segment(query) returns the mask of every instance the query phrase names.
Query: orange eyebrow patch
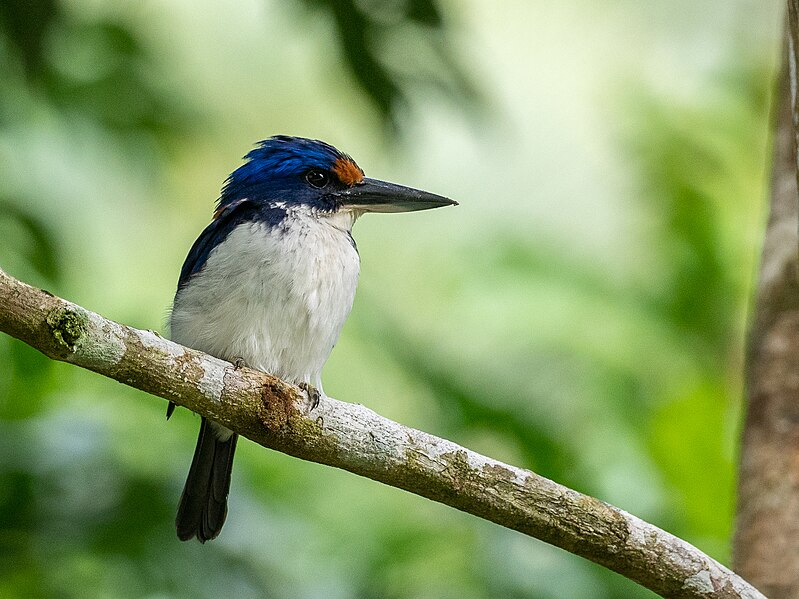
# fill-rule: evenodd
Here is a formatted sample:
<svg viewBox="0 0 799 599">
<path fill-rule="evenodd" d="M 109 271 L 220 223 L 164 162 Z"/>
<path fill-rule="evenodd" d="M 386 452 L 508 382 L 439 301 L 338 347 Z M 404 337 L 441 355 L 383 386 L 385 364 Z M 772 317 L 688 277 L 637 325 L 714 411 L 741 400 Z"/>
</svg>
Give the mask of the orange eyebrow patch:
<svg viewBox="0 0 799 599">
<path fill-rule="evenodd" d="M 342 183 L 351 186 L 362 181 L 365 175 L 361 169 L 350 157 L 337 159 L 332 169 Z"/>
</svg>

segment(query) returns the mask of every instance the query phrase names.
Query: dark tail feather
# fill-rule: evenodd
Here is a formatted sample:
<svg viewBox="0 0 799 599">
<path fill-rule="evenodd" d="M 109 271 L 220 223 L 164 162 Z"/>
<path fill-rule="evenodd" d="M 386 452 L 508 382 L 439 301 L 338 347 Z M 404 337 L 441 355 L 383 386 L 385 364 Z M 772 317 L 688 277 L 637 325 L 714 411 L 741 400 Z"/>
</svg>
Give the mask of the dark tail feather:
<svg viewBox="0 0 799 599">
<path fill-rule="evenodd" d="M 184 542 L 196 536 L 201 543 L 214 538 L 218 535 L 224 523 L 227 512 L 227 497 L 229 492 L 233 459 L 238 435 L 234 434 L 226 441 L 219 440 L 210 422 L 203 418 L 193 459 L 180 501 L 176 519 L 177 537 Z"/>
</svg>

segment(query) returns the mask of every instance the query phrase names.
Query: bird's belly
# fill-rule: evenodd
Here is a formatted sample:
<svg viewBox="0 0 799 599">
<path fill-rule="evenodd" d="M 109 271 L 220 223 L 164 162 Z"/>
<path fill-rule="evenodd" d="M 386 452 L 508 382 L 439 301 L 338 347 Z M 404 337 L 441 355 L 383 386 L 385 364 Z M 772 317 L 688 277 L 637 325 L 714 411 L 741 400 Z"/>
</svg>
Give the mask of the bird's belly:
<svg viewBox="0 0 799 599">
<path fill-rule="evenodd" d="M 352 306 L 359 270 L 359 259 L 347 233 L 322 224 L 299 226 L 279 230 L 255 223 L 239 225 L 213 252 L 205 265 L 176 296 L 171 319 L 171 334 L 175 341 L 226 359 L 242 358 L 248 365 L 291 381 L 319 383 L 319 376 Z"/>
</svg>

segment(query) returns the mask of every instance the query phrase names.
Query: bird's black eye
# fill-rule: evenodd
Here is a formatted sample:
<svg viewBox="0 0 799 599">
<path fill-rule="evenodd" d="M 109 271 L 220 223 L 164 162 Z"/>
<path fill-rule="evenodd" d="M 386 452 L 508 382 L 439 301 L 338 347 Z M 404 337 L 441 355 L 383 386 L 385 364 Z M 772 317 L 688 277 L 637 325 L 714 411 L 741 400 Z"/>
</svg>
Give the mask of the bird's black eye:
<svg viewBox="0 0 799 599">
<path fill-rule="evenodd" d="M 322 188 L 326 186 L 330 181 L 330 175 L 323 170 L 317 169 L 313 169 L 308 171 L 305 175 L 305 180 L 312 186 L 316 188 Z"/>
</svg>

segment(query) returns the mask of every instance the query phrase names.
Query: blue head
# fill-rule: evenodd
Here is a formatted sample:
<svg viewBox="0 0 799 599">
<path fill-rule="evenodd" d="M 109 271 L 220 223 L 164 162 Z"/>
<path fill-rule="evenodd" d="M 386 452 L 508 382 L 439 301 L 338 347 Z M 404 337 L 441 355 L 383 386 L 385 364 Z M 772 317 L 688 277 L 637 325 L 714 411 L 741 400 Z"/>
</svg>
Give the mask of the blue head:
<svg viewBox="0 0 799 599">
<path fill-rule="evenodd" d="M 322 141 L 286 136 L 275 136 L 261 142 L 245 158 L 247 162 L 233 172 L 224 185 L 213 220 L 194 243 L 181 270 L 179 288 L 185 286 L 191 277 L 202 269 L 212 251 L 240 224 L 246 222 L 259 222 L 274 226 L 283 225 L 293 209 L 302 209 L 307 214 L 321 218 L 343 211 L 350 211 L 351 222 L 363 212 L 398 212 L 428 209 L 457 203 L 441 196 L 378 180 L 366 178 L 358 165 L 347 155 Z"/>
<path fill-rule="evenodd" d="M 454 204 L 451 200 L 437 195 L 365 177 L 362 170 L 351 157 L 323 141 L 280 135 L 262 141 L 244 157 L 247 162 L 232 173 L 223 187 L 218 206 L 217 213 L 240 201 L 256 202 L 263 205 L 306 206 L 322 214 L 348 209 L 360 212 L 395 212 L 419 210 Z"/>
</svg>

